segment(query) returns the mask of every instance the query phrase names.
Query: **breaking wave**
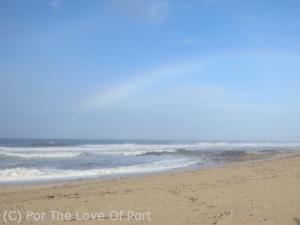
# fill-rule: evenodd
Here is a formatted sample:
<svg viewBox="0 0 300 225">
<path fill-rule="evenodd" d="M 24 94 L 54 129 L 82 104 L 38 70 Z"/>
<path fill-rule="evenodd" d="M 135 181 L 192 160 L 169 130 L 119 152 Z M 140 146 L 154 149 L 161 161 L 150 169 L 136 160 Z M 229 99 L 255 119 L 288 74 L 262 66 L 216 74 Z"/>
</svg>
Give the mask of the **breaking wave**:
<svg viewBox="0 0 300 225">
<path fill-rule="evenodd" d="M 166 143 L 162 144 L 120 143 L 109 144 L 105 143 L 97 144 L 86 144 L 68 145 L 61 143 L 53 142 L 46 142 L 46 144 L 9 146 L 6 145 L 0 146 L 0 183 L 7 182 L 37 181 L 48 180 L 62 180 L 93 177 L 110 176 L 153 172 L 185 167 L 198 164 L 211 165 L 221 160 L 226 161 L 243 160 L 256 157 L 251 152 L 260 151 L 267 151 L 293 149 L 299 149 L 300 143 L 246 143 L 206 142 L 175 144 Z"/>
<path fill-rule="evenodd" d="M 300 143 L 233 143 L 219 142 L 217 143 L 205 142 L 189 144 L 103 144 L 70 146 L 40 147 L 0 147 L 0 157 L 38 158 L 67 158 L 84 156 L 90 154 L 117 155 L 131 156 L 152 155 L 158 155 L 167 153 L 178 153 L 179 150 L 196 151 L 213 151 L 226 150 L 257 151 L 274 149 L 299 147 Z"/>
<path fill-rule="evenodd" d="M 190 166 L 197 164 L 200 161 L 179 159 L 179 160 L 160 161 L 146 164 L 126 166 L 111 168 L 102 168 L 86 170 L 65 170 L 61 169 L 41 168 L 21 168 L 23 167 L 5 169 L 0 171 L 0 182 L 29 181 L 40 180 L 38 181 L 47 180 L 72 179 L 85 178 L 89 178 L 105 176 L 121 175 L 125 175 L 141 173 L 154 172 Z"/>
</svg>

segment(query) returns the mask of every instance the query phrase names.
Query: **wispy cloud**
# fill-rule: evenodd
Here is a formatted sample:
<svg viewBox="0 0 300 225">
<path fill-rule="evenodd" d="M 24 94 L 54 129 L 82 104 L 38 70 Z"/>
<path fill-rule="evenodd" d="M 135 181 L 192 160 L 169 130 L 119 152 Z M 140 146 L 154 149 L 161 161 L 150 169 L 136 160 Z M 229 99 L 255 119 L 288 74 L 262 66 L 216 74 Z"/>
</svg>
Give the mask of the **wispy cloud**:
<svg viewBox="0 0 300 225">
<path fill-rule="evenodd" d="M 200 40 L 194 37 L 190 36 L 187 36 L 189 37 L 185 37 L 180 39 L 176 39 L 175 38 L 174 43 L 178 44 L 187 45 L 200 45 L 203 43 Z"/>
<path fill-rule="evenodd" d="M 264 23 L 265 21 L 261 16 L 253 15 L 244 15 L 240 18 L 241 22 L 248 23 Z"/>
<path fill-rule="evenodd" d="M 50 0 L 49 2 L 50 6 L 56 9 L 60 7 L 61 7 L 62 3 L 62 0 Z"/>
<path fill-rule="evenodd" d="M 201 2 L 202 4 L 207 6 L 216 4 L 221 2 L 224 0 L 201 0 Z"/>
<path fill-rule="evenodd" d="M 115 6 L 116 6 L 123 12 L 128 16 L 134 19 L 139 20 L 143 20 L 151 22 L 160 23 L 164 22 L 168 17 L 169 13 L 169 3 L 165 0 L 113 0 Z"/>
</svg>

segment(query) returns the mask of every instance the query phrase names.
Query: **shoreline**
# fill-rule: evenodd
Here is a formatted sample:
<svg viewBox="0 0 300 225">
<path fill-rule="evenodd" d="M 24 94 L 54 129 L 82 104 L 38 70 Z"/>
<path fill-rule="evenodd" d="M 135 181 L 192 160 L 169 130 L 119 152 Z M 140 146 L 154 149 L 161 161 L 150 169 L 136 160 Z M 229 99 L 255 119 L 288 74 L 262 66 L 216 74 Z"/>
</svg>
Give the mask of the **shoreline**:
<svg viewBox="0 0 300 225">
<path fill-rule="evenodd" d="M 0 183 L 0 189 L 3 185 L 5 187 L 9 186 L 22 185 L 20 186 L 43 184 L 49 185 L 54 184 L 74 182 L 78 182 L 104 180 L 111 180 L 120 178 L 141 177 L 151 175 L 174 173 L 178 173 L 182 172 L 206 169 L 213 168 L 221 168 L 229 165 L 233 165 L 239 163 L 243 163 L 269 160 L 273 160 L 279 157 L 280 158 L 290 157 L 294 155 L 300 155 L 299 149 L 291 150 L 282 149 L 280 150 L 263 151 L 251 152 L 246 158 L 239 157 L 235 159 L 221 160 L 220 162 L 204 165 L 195 165 L 164 170 L 158 171 L 144 172 L 128 174 L 124 174 L 108 175 L 91 177 L 77 178 L 64 178 L 37 180 L 6 181 Z"/>
<path fill-rule="evenodd" d="M 210 152 L 206 152 L 211 158 L 214 154 L 216 159 L 209 164 L 198 164 L 187 166 L 162 170 L 145 172 L 126 173 L 122 174 L 117 174 L 93 176 L 79 177 L 69 177 L 53 178 L 31 179 L 4 181 L 0 181 L 0 186 L 22 185 L 47 184 L 52 184 L 66 182 L 75 182 L 93 180 L 107 180 L 116 178 L 142 176 L 165 173 L 180 172 L 203 169 L 218 167 L 224 166 L 241 162 L 257 161 L 266 160 L 271 160 L 276 157 L 281 156 L 285 157 L 285 155 L 300 154 L 300 149 L 296 148 L 297 149 L 282 149 L 274 150 L 254 151 L 246 152 L 248 151 L 233 150 Z M 198 152 L 201 154 L 206 153 L 202 152 Z"/>
<path fill-rule="evenodd" d="M 31 184 L 0 185 L 0 212 L 9 209 L 29 210 L 33 212 L 48 212 L 52 210 L 58 210 L 62 212 L 104 212 L 104 224 L 134 224 L 138 223 L 153 224 L 207 224 L 211 225 L 220 224 L 268 224 L 272 225 L 287 224 L 295 224 L 296 219 L 300 218 L 300 196 L 299 192 L 300 182 L 300 155 L 295 153 L 277 154 L 273 159 L 266 159 L 251 161 L 237 162 L 215 167 L 132 176 L 103 179 L 97 179 L 74 181 L 67 181 Z M 109 217 L 109 212 L 118 210 L 140 212 L 152 212 L 152 221 L 136 221 L 125 219 L 119 221 Z M 80 221 L 73 215 L 72 220 L 65 220 L 63 224 L 96 224 L 98 221 Z M 62 221 L 45 220 L 42 224 L 61 224 Z M 28 221 L 21 221 L 21 224 L 28 224 Z"/>
</svg>

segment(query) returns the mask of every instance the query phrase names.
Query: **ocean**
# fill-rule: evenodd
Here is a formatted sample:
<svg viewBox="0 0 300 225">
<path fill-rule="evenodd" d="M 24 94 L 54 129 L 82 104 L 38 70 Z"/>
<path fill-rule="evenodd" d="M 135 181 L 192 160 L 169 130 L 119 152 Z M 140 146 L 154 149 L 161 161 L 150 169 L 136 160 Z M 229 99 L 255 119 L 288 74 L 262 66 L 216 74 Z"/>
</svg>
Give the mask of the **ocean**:
<svg viewBox="0 0 300 225">
<path fill-rule="evenodd" d="M 199 166 L 211 166 L 230 159 L 239 159 L 252 152 L 274 151 L 282 149 L 297 149 L 300 145 L 300 143 L 246 142 L 226 142 L 168 141 L 117 140 L 82 140 L 60 139 L 0 139 L 0 183 L 31 182 L 39 182 L 55 180 L 69 180 L 119 176 L 137 174 L 150 173 Z"/>
</svg>

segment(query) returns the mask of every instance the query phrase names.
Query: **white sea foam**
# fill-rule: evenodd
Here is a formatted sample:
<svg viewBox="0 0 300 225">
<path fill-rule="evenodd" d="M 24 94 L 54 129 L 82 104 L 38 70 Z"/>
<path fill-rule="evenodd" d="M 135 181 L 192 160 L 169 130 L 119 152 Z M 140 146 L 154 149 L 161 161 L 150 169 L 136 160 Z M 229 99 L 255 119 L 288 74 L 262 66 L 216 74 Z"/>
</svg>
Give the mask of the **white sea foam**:
<svg viewBox="0 0 300 225">
<path fill-rule="evenodd" d="M 58 158 L 77 157 L 84 153 L 95 154 L 121 154 L 127 156 L 131 156 L 140 155 L 144 154 L 148 152 L 174 152 L 179 149 L 183 149 L 195 151 L 225 150 L 239 149 L 240 150 L 258 150 L 282 148 L 286 148 L 299 147 L 300 143 L 241 143 L 213 142 L 198 142 L 200 143 L 186 144 L 108 144 L 84 145 L 74 146 L 28 147 L 0 147 L 0 156 L 7 156 L 29 158 Z"/>
<path fill-rule="evenodd" d="M 155 153 L 167 152 L 171 153 L 181 149 L 192 151 L 218 151 L 233 150 L 254 151 L 291 148 L 300 147 L 300 143 L 252 143 L 200 142 L 199 143 L 179 144 L 102 144 L 90 145 L 64 146 L 30 147 L 8 147 L 0 146 L 0 160 L 4 160 L 0 172 L 0 182 L 10 182 L 36 180 L 37 181 L 43 180 L 60 179 L 83 178 L 103 176 L 110 176 L 126 174 L 152 172 L 184 167 L 192 165 L 206 159 L 199 157 L 192 157 L 192 155 L 178 155 L 170 156 L 170 154 L 161 156 Z M 42 164 L 46 158 L 52 158 L 57 159 L 64 158 L 68 158 L 68 163 L 75 169 L 58 169 L 62 166 L 47 160 Z M 88 157 L 83 159 L 89 163 L 95 163 L 97 167 L 81 169 L 84 167 L 78 166 L 83 158 L 80 157 Z M 114 163 L 107 162 L 105 157 L 103 157 L 103 163 L 100 155 L 113 155 Z M 123 160 L 129 160 L 131 165 L 115 167 Z M 151 161 L 147 157 L 147 153 L 150 153 Z M 145 158 L 133 156 L 145 155 Z M 111 166 L 105 169 L 102 165 Z M 16 167 L 21 164 L 24 167 Z M 99 157 L 94 157 L 95 153 Z M 153 159 L 153 155 L 158 156 Z M 11 157 L 8 161 L 6 157 Z M 126 158 L 130 156 L 134 158 Z"/>
<path fill-rule="evenodd" d="M 50 180 L 65 179 L 88 178 L 106 176 L 120 175 L 152 172 L 156 172 L 165 170 L 178 168 L 190 166 L 194 165 L 200 161 L 182 159 L 178 159 L 176 160 L 172 160 L 160 161 L 152 163 L 138 165 L 126 166 L 111 168 L 102 168 L 86 170 L 69 170 L 55 169 L 45 168 L 41 169 L 35 168 L 24 168 L 20 167 L 16 168 L 12 168 L 0 170 L 0 183 L 6 182 L 23 181 L 32 181 L 39 180 L 37 181 Z"/>
<path fill-rule="evenodd" d="M 7 152 L 0 152 L 0 156 L 16 157 L 27 158 L 64 158 L 77 157 L 81 155 L 81 153 L 79 152 L 41 152 L 34 152 L 36 153 L 28 152 L 11 152 L 5 151 Z"/>
</svg>

